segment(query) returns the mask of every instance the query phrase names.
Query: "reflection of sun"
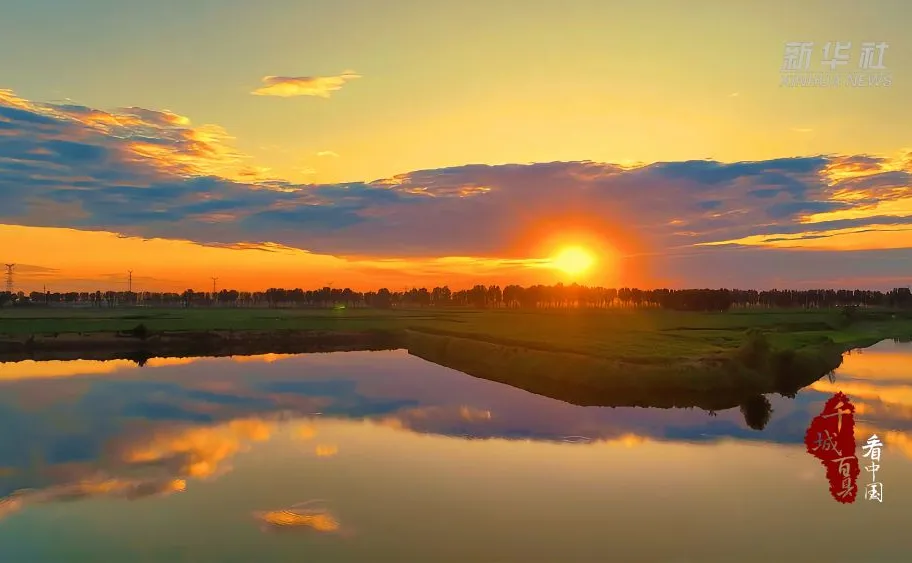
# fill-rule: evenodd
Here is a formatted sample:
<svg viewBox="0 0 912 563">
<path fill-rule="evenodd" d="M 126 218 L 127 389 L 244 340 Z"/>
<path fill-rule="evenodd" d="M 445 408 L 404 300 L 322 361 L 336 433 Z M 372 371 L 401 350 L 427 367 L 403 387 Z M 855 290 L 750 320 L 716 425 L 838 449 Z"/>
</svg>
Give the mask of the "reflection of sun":
<svg viewBox="0 0 912 563">
<path fill-rule="evenodd" d="M 583 273 L 591 267 L 595 261 L 593 255 L 581 247 L 568 247 L 563 249 L 550 260 L 553 267 L 571 275 Z"/>
</svg>

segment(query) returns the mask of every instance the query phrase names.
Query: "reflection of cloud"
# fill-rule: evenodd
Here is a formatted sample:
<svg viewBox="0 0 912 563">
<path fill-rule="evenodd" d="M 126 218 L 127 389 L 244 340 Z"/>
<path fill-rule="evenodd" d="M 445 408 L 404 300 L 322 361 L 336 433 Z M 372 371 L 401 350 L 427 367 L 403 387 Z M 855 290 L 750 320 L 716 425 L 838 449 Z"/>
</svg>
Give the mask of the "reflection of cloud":
<svg viewBox="0 0 912 563">
<path fill-rule="evenodd" d="M 399 411 L 392 415 L 366 418 L 369 423 L 400 431 L 440 434 L 450 436 L 461 436 L 465 438 L 492 439 L 532 439 L 545 442 L 633 447 L 653 439 L 637 433 L 626 431 L 616 425 L 608 425 L 589 435 L 560 436 L 559 430 L 547 431 L 547 418 L 543 413 L 538 421 L 544 424 L 539 432 L 515 433 L 516 423 L 508 416 L 495 418 L 490 411 L 464 406 L 431 406 L 405 409 Z M 529 421 L 522 417 L 523 427 L 529 426 Z"/>
<path fill-rule="evenodd" d="M 231 360 L 235 362 L 242 363 L 258 362 L 271 363 L 280 360 L 290 358 L 296 356 L 293 354 L 282 354 L 268 353 L 270 354 L 265 354 L 245 356 L 231 356 Z"/>
<path fill-rule="evenodd" d="M 491 412 L 488 410 L 480 410 L 465 406 L 461 406 L 459 410 L 461 416 L 465 421 L 487 420 L 491 420 Z"/>
<path fill-rule="evenodd" d="M 322 444 L 315 447 L 315 454 L 319 457 L 331 457 L 335 456 L 338 452 L 338 447 L 334 445 L 324 445 Z"/>
<path fill-rule="evenodd" d="M 212 427 L 192 427 L 156 433 L 148 443 L 130 445 L 122 455 L 123 461 L 130 464 L 161 463 L 167 464 L 174 463 L 180 476 L 203 478 L 214 475 L 222 463 L 245 448 L 247 442 L 268 440 L 272 431 L 272 424 L 256 419 L 242 419 Z"/>
<path fill-rule="evenodd" d="M 310 502 L 297 505 L 284 509 L 254 512 L 253 516 L 263 524 L 264 528 L 279 529 L 310 529 L 321 532 L 334 532 L 340 529 L 339 521 L 324 508 L 307 508 Z"/>
<path fill-rule="evenodd" d="M 309 440 L 315 437 L 317 433 L 317 431 L 315 427 L 308 423 L 304 423 L 297 427 L 294 431 L 294 437 L 300 440 Z"/>
<path fill-rule="evenodd" d="M 24 506 L 22 495 L 14 495 L 0 499 L 0 520 L 22 509 Z"/>
<path fill-rule="evenodd" d="M 904 454 L 908 459 L 912 460 L 912 437 L 903 432 L 897 431 L 887 431 L 877 435 L 881 438 L 885 445 L 884 449 L 886 452 L 886 446 L 894 447 Z"/>
<path fill-rule="evenodd" d="M 451 406 L 429 406 L 404 409 L 390 416 L 371 419 L 374 423 L 398 429 L 408 429 L 413 430 L 417 428 L 428 429 L 428 428 L 441 429 L 461 422 L 476 423 L 491 420 L 492 416 L 490 411 L 466 406 L 455 407 Z"/>
<path fill-rule="evenodd" d="M 23 360 L 18 362 L 0 362 L 0 380 L 24 379 L 29 378 L 41 378 L 64 377 L 89 374 L 96 375 L 115 372 L 120 370 L 137 368 L 136 363 L 128 360 L 98 361 L 94 360 L 48 361 Z"/>
<path fill-rule="evenodd" d="M 138 365 L 130 360 L 117 359 L 104 361 L 96 360 L 44 360 L 40 361 L 26 360 L 15 362 L 0 362 L 0 380 L 33 379 L 65 377 L 84 375 L 95 375 L 110 374 L 126 370 L 138 369 Z M 144 365 L 142 369 L 192 364 L 199 361 L 203 358 L 194 358 L 149 358 Z"/>
<path fill-rule="evenodd" d="M 853 399 L 877 401 L 886 405 L 893 405 L 912 408 L 912 385 L 878 385 L 862 382 L 851 381 L 831 383 L 827 381 L 820 380 L 812 384 L 810 388 L 823 393 L 832 394 L 841 391 Z"/>
<path fill-rule="evenodd" d="M 0 500 L 0 519 L 31 504 L 70 501 L 91 497 L 104 496 L 135 500 L 152 496 L 168 495 L 186 490 L 186 482 L 181 479 L 167 479 L 163 480 L 147 479 L 125 479 L 100 477 L 66 484 L 53 486 L 42 489 L 20 491 Z"/>
<path fill-rule="evenodd" d="M 908 381 L 912 369 L 908 352 L 887 350 L 865 349 L 858 352 L 844 355 L 843 362 L 840 366 L 837 373 L 844 374 L 854 378 L 874 379 L 879 381 L 890 380 Z"/>
<path fill-rule="evenodd" d="M 881 456 L 885 457 L 890 455 L 891 451 L 898 451 L 912 461 L 912 437 L 905 432 L 892 430 L 882 430 L 870 425 L 864 424 L 857 424 L 855 430 L 856 438 L 860 443 L 864 443 L 871 435 L 875 434 L 884 442 L 884 446 Z"/>
<path fill-rule="evenodd" d="M 632 447 L 640 445 L 649 440 L 645 437 L 631 433 L 626 433 L 616 437 L 610 438 L 593 439 L 585 436 L 566 436 L 561 441 L 568 444 L 613 445 L 618 445 L 626 447 Z"/>
<path fill-rule="evenodd" d="M 184 491 L 187 483 L 181 479 L 155 480 L 145 480 L 108 478 L 104 479 L 87 480 L 69 484 L 55 486 L 33 493 L 27 493 L 27 497 L 33 497 L 39 502 L 48 502 L 70 500 L 96 496 L 118 496 L 133 499 Z"/>
<path fill-rule="evenodd" d="M 644 436 L 631 433 L 627 433 L 615 438 L 602 439 L 593 441 L 594 444 L 611 445 L 620 445 L 626 447 L 632 447 L 644 444 L 649 439 Z"/>
</svg>

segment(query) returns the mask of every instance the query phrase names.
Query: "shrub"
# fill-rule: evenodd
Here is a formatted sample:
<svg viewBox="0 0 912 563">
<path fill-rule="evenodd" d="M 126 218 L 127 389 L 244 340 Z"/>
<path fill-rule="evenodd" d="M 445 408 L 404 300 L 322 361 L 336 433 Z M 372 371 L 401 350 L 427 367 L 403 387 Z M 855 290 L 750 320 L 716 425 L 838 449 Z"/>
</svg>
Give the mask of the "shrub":
<svg viewBox="0 0 912 563">
<path fill-rule="evenodd" d="M 132 336 L 144 340 L 149 336 L 149 332 L 147 328 L 144 324 L 140 323 L 140 324 L 133 328 L 131 331 Z"/>
<path fill-rule="evenodd" d="M 747 336 L 745 341 L 738 350 L 737 354 L 737 358 L 740 363 L 746 367 L 758 370 L 763 369 L 767 364 L 771 349 L 770 344 L 764 333 L 761 330 L 754 328 L 747 331 Z"/>
</svg>

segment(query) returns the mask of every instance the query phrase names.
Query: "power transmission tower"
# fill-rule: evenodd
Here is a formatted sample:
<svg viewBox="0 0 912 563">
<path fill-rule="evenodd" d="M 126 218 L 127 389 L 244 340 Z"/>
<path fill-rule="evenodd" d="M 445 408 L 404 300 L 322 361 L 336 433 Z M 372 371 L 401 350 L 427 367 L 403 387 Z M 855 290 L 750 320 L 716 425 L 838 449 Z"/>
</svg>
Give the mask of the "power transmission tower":
<svg viewBox="0 0 912 563">
<path fill-rule="evenodd" d="M 212 299 L 215 300 L 216 292 L 217 285 L 216 284 L 219 278 L 217 277 L 213 277 L 211 278 L 213 283 L 212 288 Z"/>
<path fill-rule="evenodd" d="M 132 270 L 128 270 L 128 293 L 132 293 L 132 275 L 133 271 Z"/>
<path fill-rule="evenodd" d="M 13 271 L 16 264 L 5 264 L 6 270 L 6 292 L 12 295 L 14 286 L 14 275 Z"/>
</svg>

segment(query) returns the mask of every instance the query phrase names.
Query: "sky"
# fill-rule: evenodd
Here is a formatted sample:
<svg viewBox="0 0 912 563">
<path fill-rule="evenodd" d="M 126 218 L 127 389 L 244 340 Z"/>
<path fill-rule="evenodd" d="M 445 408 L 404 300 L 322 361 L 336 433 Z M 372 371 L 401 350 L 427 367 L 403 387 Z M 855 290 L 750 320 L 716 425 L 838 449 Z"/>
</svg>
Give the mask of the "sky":
<svg viewBox="0 0 912 563">
<path fill-rule="evenodd" d="M 0 262 L 15 263 L 15 290 L 125 290 L 130 269 L 135 291 L 208 289 L 214 276 L 222 288 L 349 286 L 357 290 L 443 285 L 563 283 L 635 287 L 888 288 L 909 285 L 912 274 L 912 109 L 912 46 L 903 39 L 912 10 L 903 0 L 736 3 L 711 1 L 434 2 L 175 0 L 34 0 L 4 3 L 0 29 L 0 60 Z M 787 42 L 811 42 L 807 68 L 789 72 L 841 80 L 841 86 L 783 86 Z M 581 247 L 595 262 L 583 272 L 564 271 L 552 257 L 569 247 Z M 859 68 L 864 42 L 882 45 L 881 69 Z M 845 64 L 823 66 L 827 42 Z"/>
</svg>

